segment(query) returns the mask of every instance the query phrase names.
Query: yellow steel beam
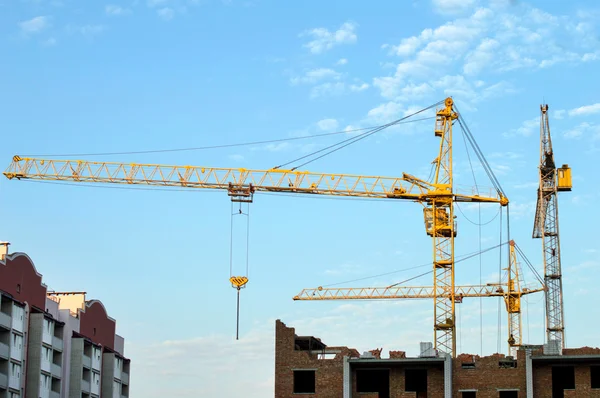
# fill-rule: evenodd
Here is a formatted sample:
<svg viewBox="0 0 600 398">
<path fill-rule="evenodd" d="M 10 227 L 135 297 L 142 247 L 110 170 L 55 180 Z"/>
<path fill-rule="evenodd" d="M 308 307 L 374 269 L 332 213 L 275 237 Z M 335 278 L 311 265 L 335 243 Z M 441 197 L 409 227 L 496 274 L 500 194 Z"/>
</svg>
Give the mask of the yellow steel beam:
<svg viewBox="0 0 600 398">
<path fill-rule="evenodd" d="M 240 168 L 221 168 L 194 166 L 182 166 L 109 162 L 98 162 L 78 160 L 61 160 L 15 157 L 3 174 L 9 179 L 25 179 L 59 181 L 86 183 L 108 183 L 134 185 L 215 189 L 228 190 L 232 195 L 247 190 L 250 195 L 255 191 L 277 192 L 391 199 L 405 199 L 422 202 L 428 201 L 430 192 L 435 195 L 436 187 L 430 183 L 407 174 L 400 177 L 367 176 L 344 174 L 320 173 L 276 169 L 264 170 L 252 170 Z M 491 192 L 488 196 L 466 195 L 457 195 L 455 200 L 463 202 L 482 202 L 499 203 L 504 200 Z"/>
</svg>

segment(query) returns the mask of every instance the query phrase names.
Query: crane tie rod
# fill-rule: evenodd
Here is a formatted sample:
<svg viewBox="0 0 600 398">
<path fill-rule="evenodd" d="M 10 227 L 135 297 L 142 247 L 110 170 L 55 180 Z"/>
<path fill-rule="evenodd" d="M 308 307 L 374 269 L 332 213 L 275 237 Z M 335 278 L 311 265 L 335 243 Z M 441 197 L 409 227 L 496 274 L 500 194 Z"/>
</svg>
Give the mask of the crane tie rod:
<svg viewBox="0 0 600 398">
<path fill-rule="evenodd" d="M 468 255 L 458 260 L 453 261 L 455 264 L 469 259 L 500 247 L 505 245 L 509 242 L 505 242 L 492 247 L 490 247 L 486 249 L 479 252 Z M 416 276 L 397 283 L 387 286 L 387 288 L 391 288 L 415 279 L 432 273 L 433 269 L 422 274 Z"/>
<path fill-rule="evenodd" d="M 455 104 L 455 107 L 459 115 L 458 122 L 461 127 L 466 134 L 465 135 L 475 152 L 485 171 L 498 193 L 502 195 L 502 197 L 506 197 L 505 193 L 495 175 L 493 171 L 482 152 L 479 146 L 475 140 L 462 115 L 458 109 Z"/>
<path fill-rule="evenodd" d="M 116 152 L 82 153 L 60 154 L 46 154 L 22 155 L 25 157 L 78 157 L 101 156 L 124 155 L 137 154 L 161 153 L 191 151 L 227 148 L 274 143 L 324 137 L 338 135 L 367 130 L 371 130 L 382 126 L 372 126 L 340 131 L 296 137 L 292 137 L 237 143 L 195 147 L 161 149 L 149 150 L 128 151 Z M 435 118 L 433 117 L 428 117 L 404 122 L 405 123 L 410 123 Z"/>
<path fill-rule="evenodd" d="M 277 169 L 307 158 L 330 149 L 331 150 L 313 159 L 307 161 L 290 169 L 293 171 L 308 164 L 324 157 L 345 147 L 361 140 L 391 126 L 399 124 L 409 118 L 442 104 L 445 101 L 438 101 L 438 102 L 429 106 L 404 117 L 380 126 L 370 129 L 370 130 L 360 134 L 356 137 L 352 137 L 326 147 L 308 154 L 274 167 L 274 169 Z M 338 148 L 332 149 L 334 147 Z"/>
</svg>

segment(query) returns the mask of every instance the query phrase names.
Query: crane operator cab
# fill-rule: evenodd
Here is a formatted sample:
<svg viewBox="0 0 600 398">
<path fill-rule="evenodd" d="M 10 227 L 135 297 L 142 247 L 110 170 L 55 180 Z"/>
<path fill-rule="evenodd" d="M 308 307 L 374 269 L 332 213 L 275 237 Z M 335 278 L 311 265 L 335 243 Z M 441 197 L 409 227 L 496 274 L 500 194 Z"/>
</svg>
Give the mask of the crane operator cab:
<svg viewBox="0 0 600 398">
<path fill-rule="evenodd" d="M 568 165 L 564 164 L 562 167 L 557 169 L 557 191 L 572 191 L 572 181 L 571 170 Z"/>
</svg>

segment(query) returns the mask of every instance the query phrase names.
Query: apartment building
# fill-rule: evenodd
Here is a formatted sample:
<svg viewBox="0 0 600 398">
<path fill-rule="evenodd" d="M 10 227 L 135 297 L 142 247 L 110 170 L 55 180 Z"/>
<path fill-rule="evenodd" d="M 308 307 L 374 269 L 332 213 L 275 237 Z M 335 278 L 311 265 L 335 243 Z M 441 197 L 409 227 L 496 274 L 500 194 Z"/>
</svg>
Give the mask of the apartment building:
<svg viewBox="0 0 600 398">
<path fill-rule="evenodd" d="M 277 320 L 276 325 L 275 360 L 275 398 L 307 397 L 320 398 L 452 398 L 577 398 L 600 397 L 600 349 L 587 347 L 560 350 L 551 345 L 525 346 L 518 350 L 516 359 L 499 354 L 482 357 L 476 355 L 462 354 L 453 359 L 449 356 L 440 356 L 432 348 L 432 343 L 422 343 L 419 357 L 407 357 L 405 351 L 389 351 L 389 358 L 382 358 L 380 349 L 360 354 L 357 350 L 346 347 L 330 347 L 314 336 L 297 336 L 294 329 Z"/>
<path fill-rule="evenodd" d="M 110 317 L 100 300 L 86 300 L 86 292 L 56 292 L 48 290 L 30 258 L 24 253 L 8 253 L 8 244 L 0 242 L 0 398 L 86 398 L 115 397 L 124 398 L 129 396 L 129 382 L 130 360 L 124 356 L 124 339 L 116 333 L 116 321 Z"/>
</svg>

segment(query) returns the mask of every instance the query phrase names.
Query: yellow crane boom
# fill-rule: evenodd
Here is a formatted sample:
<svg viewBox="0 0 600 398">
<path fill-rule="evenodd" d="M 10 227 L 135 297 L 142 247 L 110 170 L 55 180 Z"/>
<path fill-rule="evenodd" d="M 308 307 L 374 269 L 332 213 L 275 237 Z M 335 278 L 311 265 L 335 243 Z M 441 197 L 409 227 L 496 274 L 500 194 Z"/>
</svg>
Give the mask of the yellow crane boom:
<svg viewBox="0 0 600 398">
<path fill-rule="evenodd" d="M 405 199 L 422 202 L 427 201 L 431 191 L 435 190 L 435 185 L 406 173 L 401 177 L 368 176 L 344 174 L 320 173 L 277 169 L 261 170 L 253 170 L 241 168 L 222 168 L 195 166 L 186 166 L 69 160 L 45 159 L 14 156 L 12 162 L 3 173 L 9 179 L 23 179 L 96 183 L 106 183 L 204 189 L 225 189 L 232 196 L 245 196 L 251 199 L 254 192 L 276 192 L 390 199 Z M 498 203 L 501 199 L 491 192 L 488 196 L 455 194 L 455 202 L 487 202 Z"/>
<path fill-rule="evenodd" d="M 430 299 L 436 296 L 449 298 L 451 293 L 438 288 L 436 294 L 434 294 L 434 287 L 430 286 L 399 286 L 395 287 L 373 287 L 351 288 L 325 288 L 321 287 L 304 289 L 292 299 L 301 301 L 322 300 L 366 300 L 389 299 Z M 455 286 L 455 291 L 454 295 L 458 298 L 479 297 L 505 297 L 508 291 L 497 284 L 490 284 L 488 285 L 473 285 Z M 545 290 L 541 288 L 529 289 L 525 288 L 520 294 L 524 295 L 539 292 Z"/>
<path fill-rule="evenodd" d="M 535 288 L 521 288 L 521 275 L 517 258 L 514 241 L 510 241 L 509 264 L 507 268 L 507 283 L 490 283 L 486 285 L 475 285 L 455 286 L 454 295 L 456 302 L 462 302 L 462 298 L 485 297 L 503 297 L 505 302 L 508 316 L 508 344 L 511 355 L 516 356 L 516 350 L 522 343 L 521 296 L 547 290 L 543 285 Z M 452 295 L 446 290 L 439 287 L 425 286 L 400 286 L 378 287 L 344 288 L 324 288 L 320 286 L 316 288 L 303 289 L 300 293 L 293 297 L 294 300 L 304 301 L 323 300 L 374 300 L 397 299 L 428 299 L 438 297 L 450 299 Z"/>
</svg>

